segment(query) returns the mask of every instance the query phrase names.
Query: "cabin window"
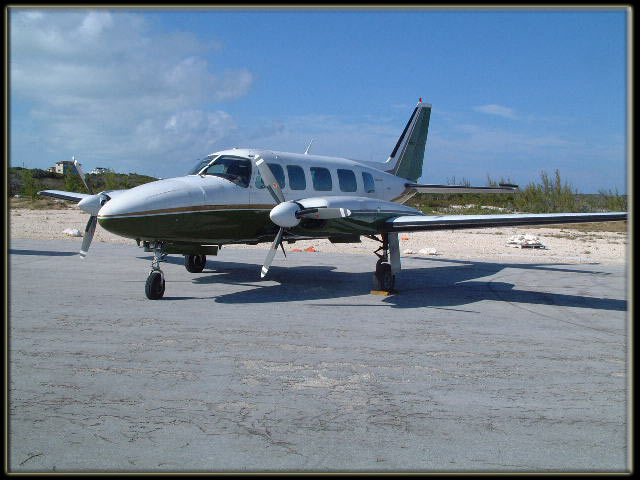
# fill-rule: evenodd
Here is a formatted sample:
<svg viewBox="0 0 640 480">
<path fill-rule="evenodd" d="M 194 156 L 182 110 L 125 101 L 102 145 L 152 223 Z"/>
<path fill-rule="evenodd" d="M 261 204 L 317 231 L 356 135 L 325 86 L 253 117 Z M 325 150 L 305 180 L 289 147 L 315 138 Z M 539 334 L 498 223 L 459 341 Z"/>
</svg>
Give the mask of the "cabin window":
<svg viewBox="0 0 640 480">
<path fill-rule="evenodd" d="M 312 167 L 310 168 L 313 185 L 315 190 L 320 191 L 332 191 L 332 181 L 330 173 L 328 169 L 320 167 Z"/>
<path fill-rule="evenodd" d="M 289 165 L 286 167 L 289 178 L 289 185 L 292 190 L 306 190 L 306 180 L 305 176 L 304 171 L 300 166 L 293 165 Z"/>
<path fill-rule="evenodd" d="M 340 189 L 341 191 L 346 192 L 355 192 L 357 189 L 356 177 L 353 171 L 344 169 L 338 169 L 337 171 Z"/>
<path fill-rule="evenodd" d="M 231 156 L 222 156 L 215 160 L 215 162 L 205 170 L 204 174 L 224 178 L 242 187 L 248 187 L 251 174 L 251 164 L 250 160 Z"/>
<path fill-rule="evenodd" d="M 362 174 L 365 192 L 368 193 L 374 193 L 375 191 L 375 185 L 374 180 L 372 175 L 366 172 L 363 172 Z"/>
<path fill-rule="evenodd" d="M 284 171 L 281 165 L 273 163 L 267 163 L 271 171 L 279 185 L 281 189 L 285 188 L 286 184 L 285 178 Z M 255 183 L 256 187 L 260 189 L 265 188 L 265 185 L 261 176 L 258 171 Z"/>
</svg>

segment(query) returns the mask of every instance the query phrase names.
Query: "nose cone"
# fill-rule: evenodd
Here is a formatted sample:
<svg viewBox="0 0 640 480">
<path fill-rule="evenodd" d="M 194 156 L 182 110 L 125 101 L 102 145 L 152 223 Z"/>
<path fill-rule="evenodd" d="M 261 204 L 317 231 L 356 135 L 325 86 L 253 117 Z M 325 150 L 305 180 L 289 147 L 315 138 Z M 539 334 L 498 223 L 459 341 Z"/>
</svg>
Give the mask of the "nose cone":
<svg viewBox="0 0 640 480">
<path fill-rule="evenodd" d="M 91 215 L 97 215 L 101 207 L 101 202 L 102 198 L 99 194 L 97 195 L 93 195 L 86 197 L 80 201 L 77 205 L 80 209 Z"/>
<path fill-rule="evenodd" d="M 189 182 L 187 178 L 174 178 L 147 183 L 123 192 L 109 201 L 99 210 L 98 219 L 101 226 L 107 230 L 118 235 L 131 238 L 147 238 L 160 239 L 162 234 L 161 224 L 165 223 L 167 216 L 173 216 L 177 213 L 183 212 L 191 207 L 202 205 L 203 201 L 203 195 L 201 190 Z"/>
<path fill-rule="evenodd" d="M 295 214 L 300 209 L 299 205 L 292 202 L 283 202 L 273 208 L 270 213 L 271 220 L 277 225 L 284 228 L 294 227 L 300 223 L 300 219 L 296 218 Z"/>
</svg>

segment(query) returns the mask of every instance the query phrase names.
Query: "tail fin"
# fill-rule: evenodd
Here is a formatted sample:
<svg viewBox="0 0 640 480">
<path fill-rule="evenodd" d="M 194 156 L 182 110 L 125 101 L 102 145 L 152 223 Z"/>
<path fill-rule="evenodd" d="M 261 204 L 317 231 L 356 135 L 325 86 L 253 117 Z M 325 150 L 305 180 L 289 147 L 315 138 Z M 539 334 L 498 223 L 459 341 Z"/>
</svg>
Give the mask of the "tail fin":
<svg viewBox="0 0 640 480">
<path fill-rule="evenodd" d="M 431 109 L 431 104 L 423 103 L 421 98 L 409 120 L 388 159 L 386 163 L 392 167 L 385 172 L 416 182 L 422 174 L 423 161 L 428 131 Z"/>
</svg>

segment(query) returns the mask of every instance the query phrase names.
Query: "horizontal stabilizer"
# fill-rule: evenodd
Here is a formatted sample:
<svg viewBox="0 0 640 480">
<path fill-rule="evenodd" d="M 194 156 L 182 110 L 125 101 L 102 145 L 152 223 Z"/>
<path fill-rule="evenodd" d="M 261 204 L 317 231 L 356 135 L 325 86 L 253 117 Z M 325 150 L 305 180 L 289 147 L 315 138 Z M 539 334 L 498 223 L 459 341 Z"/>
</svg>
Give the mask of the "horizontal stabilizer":
<svg viewBox="0 0 640 480">
<path fill-rule="evenodd" d="M 572 213 L 528 214 L 482 215 L 426 215 L 400 216 L 387 220 L 384 226 L 384 230 L 390 232 L 461 229 L 513 226 L 580 223 L 615 221 L 627 220 L 627 212 L 608 212 L 604 213 Z"/>
<path fill-rule="evenodd" d="M 519 193 L 520 191 L 518 185 L 508 184 L 501 184 L 497 187 L 472 187 L 461 185 L 442 185 L 420 184 L 413 184 L 410 183 L 406 184 L 406 188 L 414 189 L 419 193 L 481 193 L 485 194 L 496 193 Z"/>
<path fill-rule="evenodd" d="M 51 197 L 59 199 L 78 202 L 93 195 L 80 193 L 62 191 L 54 190 L 44 190 L 38 192 L 37 191 L 38 195 Z"/>
</svg>

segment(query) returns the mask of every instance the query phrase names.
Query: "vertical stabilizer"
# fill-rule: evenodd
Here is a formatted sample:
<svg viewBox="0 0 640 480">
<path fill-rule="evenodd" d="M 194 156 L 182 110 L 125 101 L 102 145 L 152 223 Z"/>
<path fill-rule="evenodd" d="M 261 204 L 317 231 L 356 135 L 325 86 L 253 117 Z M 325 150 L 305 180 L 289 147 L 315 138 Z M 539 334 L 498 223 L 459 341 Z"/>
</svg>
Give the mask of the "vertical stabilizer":
<svg viewBox="0 0 640 480">
<path fill-rule="evenodd" d="M 386 163 L 391 167 L 387 172 L 400 177 L 416 182 L 422 174 L 423 161 L 428 131 L 431 109 L 431 104 L 423 103 L 421 98 L 409 120 L 389 157 Z"/>
</svg>

